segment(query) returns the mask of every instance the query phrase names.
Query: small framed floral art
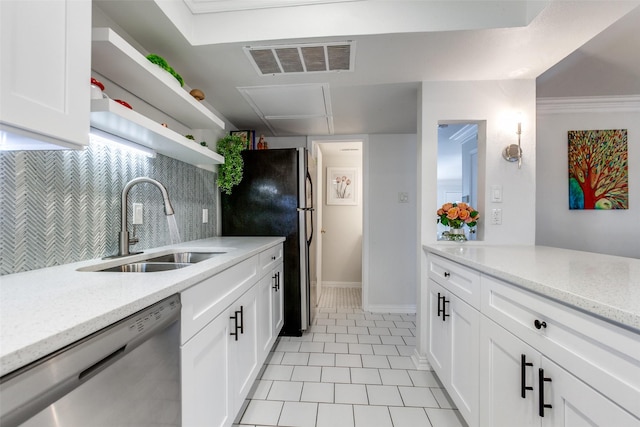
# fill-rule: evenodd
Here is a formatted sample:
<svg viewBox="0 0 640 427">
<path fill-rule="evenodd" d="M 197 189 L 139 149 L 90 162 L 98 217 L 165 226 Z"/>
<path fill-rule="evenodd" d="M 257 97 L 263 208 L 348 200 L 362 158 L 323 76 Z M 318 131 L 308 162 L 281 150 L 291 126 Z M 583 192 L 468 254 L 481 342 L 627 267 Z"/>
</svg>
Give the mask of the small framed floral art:
<svg viewBox="0 0 640 427">
<path fill-rule="evenodd" d="M 345 167 L 327 167 L 327 196 L 326 201 L 327 205 L 358 205 L 358 169 Z"/>
</svg>

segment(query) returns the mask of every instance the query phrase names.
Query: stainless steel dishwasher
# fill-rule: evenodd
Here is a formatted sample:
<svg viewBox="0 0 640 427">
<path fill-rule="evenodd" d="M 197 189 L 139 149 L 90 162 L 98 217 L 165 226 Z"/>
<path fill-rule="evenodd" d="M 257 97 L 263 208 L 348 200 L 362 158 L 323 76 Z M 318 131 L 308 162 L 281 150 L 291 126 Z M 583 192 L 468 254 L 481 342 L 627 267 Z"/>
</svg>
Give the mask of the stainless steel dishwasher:
<svg viewBox="0 0 640 427">
<path fill-rule="evenodd" d="M 178 295 L 173 295 L 51 355 L 0 378 L 0 425 L 4 427 L 32 427 L 62 426 L 66 427 L 177 426 L 181 425 L 179 347 L 179 321 L 181 305 Z"/>
</svg>

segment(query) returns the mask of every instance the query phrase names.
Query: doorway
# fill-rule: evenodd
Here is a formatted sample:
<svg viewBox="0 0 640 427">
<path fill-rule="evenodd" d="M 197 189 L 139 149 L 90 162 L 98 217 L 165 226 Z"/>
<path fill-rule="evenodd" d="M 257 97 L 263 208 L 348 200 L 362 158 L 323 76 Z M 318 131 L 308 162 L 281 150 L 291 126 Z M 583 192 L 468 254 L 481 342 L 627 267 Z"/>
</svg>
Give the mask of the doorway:
<svg viewBox="0 0 640 427">
<path fill-rule="evenodd" d="M 316 240 L 313 264 L 311 270 L 312 295 L 316 295 L 315 306 L 319 309 L 363 309 L 363 214 L 364 210 L 363 159 L 363 140 L 313 140 L 312 147 L 316 164 L 315 220 Z"/>
</svg>

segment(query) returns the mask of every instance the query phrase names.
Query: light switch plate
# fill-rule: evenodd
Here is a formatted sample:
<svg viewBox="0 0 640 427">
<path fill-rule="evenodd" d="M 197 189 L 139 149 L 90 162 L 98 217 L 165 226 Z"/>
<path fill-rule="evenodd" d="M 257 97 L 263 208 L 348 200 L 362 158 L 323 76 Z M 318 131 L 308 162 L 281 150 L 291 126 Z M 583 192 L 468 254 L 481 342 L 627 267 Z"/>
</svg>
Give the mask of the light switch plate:
<svg viewBox="0 0 640 427">
<path fill-rule="evenodd" d="M 503 199 L 502 193 L 503 195 L 502 186 L 500 185 L 492 185 L 491 188 L 491 202 L 498 203 L 502 203 Z"/>
<path fill-rule="evenodd" d="M 202 223 L 208 223 L 208 208 L 207 210 L 206 208 L 202 210 Z"/>
</svg>

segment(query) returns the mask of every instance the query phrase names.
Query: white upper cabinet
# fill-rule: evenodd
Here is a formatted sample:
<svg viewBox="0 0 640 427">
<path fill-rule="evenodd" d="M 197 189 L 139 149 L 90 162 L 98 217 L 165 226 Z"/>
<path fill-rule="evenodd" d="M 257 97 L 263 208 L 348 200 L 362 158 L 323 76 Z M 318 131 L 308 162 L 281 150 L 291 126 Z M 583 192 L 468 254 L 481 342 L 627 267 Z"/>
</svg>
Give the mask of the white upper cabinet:
<svg viewBox="0 0 640 427">
<path fill-rule="evenodd" d="M 127 91 L 191 129 L 224 129 L 226 123 L 190 95 L 173 76 L 150 61 L 110 28 L 94 28 L 92 35 L 92 49 L 91 68 Z M 223 157 L 176 132 L 134 111 L 128 109 L 108 99 L 91 101 L 91 126 L 153 149 L 159 153 L 212 171 L 213 164 L 224 163 Z"/>
<path fill-rule="evenodd" d="M 69 0 L 25 1 L 1 0 L 0 8 L 0 149 L 10 150 L 82 148 L 88 144 L 89 121 L 91 33 L 91 0 Z"/>
</svg>

